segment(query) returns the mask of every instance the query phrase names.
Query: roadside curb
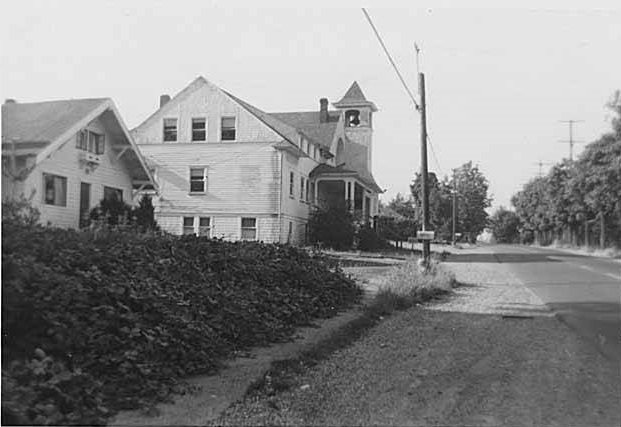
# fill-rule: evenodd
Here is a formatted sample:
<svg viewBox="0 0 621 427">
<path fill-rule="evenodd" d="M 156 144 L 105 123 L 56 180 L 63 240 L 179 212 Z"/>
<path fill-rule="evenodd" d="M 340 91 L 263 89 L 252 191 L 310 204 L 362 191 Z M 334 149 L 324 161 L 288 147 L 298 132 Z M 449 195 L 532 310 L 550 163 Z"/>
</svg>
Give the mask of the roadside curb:
<svg viewBox="0 0 621 427">
<path fill-rule="evenodd" d="M 298 329 L 294 336 L 294 341 L 260 348 L 251 349 L 252 357 L 239 357 L 228 361 L 225 368 L 215 375 L 206 375 L 185 379 L 186 382 L 199 388 L 197 392 L 181 396 L 177 395 L 173 396 L 175 402 L 158 404 L 150 415 L 143 410 L 122 411 L 108 422 L 108 426 L 143 426 L 202 425 L 216 418 L 233 403 L 243 398 L 249 388 L 267 373 L 274 362 L 295 358 L 311 348 L 335 332 L 360 318 L 364 315 L 364 307 L 372 297 L 372 292 L 365 290 L 362 300 L 354 307 L 331 318 L 317 320 L 315 325 Z"/>
</svg>

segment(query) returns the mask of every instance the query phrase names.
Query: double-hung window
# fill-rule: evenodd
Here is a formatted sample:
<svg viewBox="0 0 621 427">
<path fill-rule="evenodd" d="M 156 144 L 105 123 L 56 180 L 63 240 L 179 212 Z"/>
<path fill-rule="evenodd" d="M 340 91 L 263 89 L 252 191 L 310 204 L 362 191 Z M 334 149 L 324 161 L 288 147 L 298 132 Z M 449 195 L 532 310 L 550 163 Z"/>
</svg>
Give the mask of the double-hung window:
<svg viewBox="0 0 621 427">
<path fill-rule="evenodd" d="M 241 240 L 257 240 L 257 218 L 241 218 Z"/>
<path fill-rule="evenodd" d="M 166 142 L 173 142 L 177 141 L 177 118 L 164 118 L 163 123 L 163 140 Z"/>
<path fill-rule="evenodd" d="M 236 117 L 221 117 L 221 141 L 236 141 Z"/>
<path fill-rule="evenodd" d="M 301 177 L 300 180 L 300 200 L 304 200 L 304 196 L 305 192 L 304 188 L 305 186 L 305 181 L 304 177 Z"/>
<path fill-rule="evenodd" d="M 290 172 L 290 177 L 289 190 L 289 194 L 292 198 L 294 195 L 294 183 L 295 177 L 294 172 Z"/>
<path fill-rule="evenodd" d="M 203 167 L 191 167 L 190 170 L 190 193 L 205 193 L 207 188 L 207 169 Z"/>
<path fill-rule="evenodd" d="M 183 234 L 186 235 L 194 234 L 200 236 L 211 237 L 211 217 L 183 217 Z"/>
<path fill-rule="evenodd" d="M 67 204 L 67 178 L 60 176 L 45 173 L 43 174 L 44 184 L 44 200 L 45 204 L 65 207 Z"/>
<path fill-rule="evenodd" d="M 183 217 L 183 235 L 188 235 L 195 234 L 194 227 L 194 217 Z"/>
<path fill-rule="evenodd" d="M 206 141 L 206 118 L 192 118 L 192 141 Z"/>
<path fill-rule="evenodd" d="M 199 223 L 198 234 L 199 236 L 203 236 L 210 237 L 211 235 L 211 218 L 209 217 L 199 217 Z"/>
</svg>

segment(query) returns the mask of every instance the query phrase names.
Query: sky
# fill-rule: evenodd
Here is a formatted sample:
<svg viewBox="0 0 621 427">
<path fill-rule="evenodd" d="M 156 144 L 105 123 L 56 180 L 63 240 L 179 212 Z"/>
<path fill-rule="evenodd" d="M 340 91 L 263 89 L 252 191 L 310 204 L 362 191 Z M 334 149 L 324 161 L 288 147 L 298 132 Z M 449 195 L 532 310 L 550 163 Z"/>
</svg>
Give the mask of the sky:
<svg viewBox="0 0 621 427">
<path fill-rule="evenodd" d="M 130 129 L 138 125 L 157 109 L 160 94 L 176 94 L 199 75 L 267 112 L 318 110 L 321 96 L 337 102 L 355 79 L 367 97 L 380 108 L 373 118 L 373 174 L 385 192 L 381 198 L 387 202 L 398 193 L 409 193 L 409 183 L 420 166 L 420 119 L 357 2 L 303 2 L 304 9 L 291 2 L 263 2 L 157 0 L 115 1 L 50 1 L 12 0 L 0 2 L 0 101 L 9 98 L 24 102 L 77 98 L 111 97 Z M 558 141 L 568 139 L 568 126 L 563 120 L 582 120 L 574 125 L 574 139 L 590 143 L 611 128 L 605 104 L 621 85 L 621 5 L 606 1 L 546 1 L 494 2 L 490 1 L 396 2 L 366 2 L 366 8 L 409 87 L 417 94 L 417 70 L 414 42 L 421 48 L 419 62 L 426 79 L 427 125 L 432 146 L 429 151 L 429 169 L 441 176 L 450 175 L 453 169 L 471 160 L 488 179 L 494 208 L 510 205 L 510 197 L 539 172 L 538 162 L 544 162 L 542 172 L 569 155 L 569 145 Z M 575 144 L 574 155 L 578 155 L 585 144 Z"/>
</svg>

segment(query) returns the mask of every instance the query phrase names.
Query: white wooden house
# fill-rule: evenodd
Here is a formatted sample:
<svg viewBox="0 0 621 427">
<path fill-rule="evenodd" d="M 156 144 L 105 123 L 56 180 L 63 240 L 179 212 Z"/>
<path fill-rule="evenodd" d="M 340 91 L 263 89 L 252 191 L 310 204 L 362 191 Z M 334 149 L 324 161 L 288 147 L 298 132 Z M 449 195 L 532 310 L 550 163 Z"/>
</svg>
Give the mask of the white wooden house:
<svg viewBox="0 0 621 427">
<path fill-rule="evenodd" d="M 20 103 L 8 99 L 2 106 L 2 200 L 26 197 L 40 211 L 42 224 L 68 228 L 77 228 L 87 224 L 89 211 L 105 197 L 117 197 L 131 204 L 140 189 L 154 188 L 154 182 L 144 160 L 111 99 L 103 98 L 26 103 Z"/>
<path fill-rule="evenodd" d="M 349 201 L 352 209 L 364 220 L 377 215 L 379 189 L 371 173 L 372 113 L 377 111 L 374 104 L 366 100 L 357 83 L 353 84 L 341 101 L 334 104 L 336 111 L 328 111 L 328 99 L 321 99 L 319 110 L 309 112 L 267 113 L 228 93 L 202 77 L 198 78 L 171 99 L 167 94 L 160 97 L 160 108 L 131 132 L 154 173 L 160 191 L 154 202 L 157 222 L 165 230 L 176 234 L 193 233 L 232 240 L 256 240 L 302 244 L 305 240 L 309 215 L 315 204 Z"/>
</svg>

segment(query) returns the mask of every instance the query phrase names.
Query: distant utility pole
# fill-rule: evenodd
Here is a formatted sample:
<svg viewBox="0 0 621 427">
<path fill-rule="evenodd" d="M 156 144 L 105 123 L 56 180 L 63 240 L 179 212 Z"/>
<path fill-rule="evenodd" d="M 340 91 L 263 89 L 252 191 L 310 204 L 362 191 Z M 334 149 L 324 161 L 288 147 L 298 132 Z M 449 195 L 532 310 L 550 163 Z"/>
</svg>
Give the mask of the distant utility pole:
<svg viewBox="0 0 621 427">
<path fill-rule="evenodd" d="M 535 163 L 535 164 L 539 166 L 539 169 L 538 176 L 541 177 L 543 176 L 543 166 L 545 165 L 549 165 L 552 163 L 540 161 Z"/>
<path fill-rule="evenodd" d="M 582 120 L 565 120 L 559 122 L 564 123 L 568 123 L 569 125 L 569 140 L 560 141 L 558 142 L 564 143 L 568 143 L 569 145 L 569 160 L 573 162 L 573 148 L 574 144 L 579 143 L 583 143 L 583 141 L 577 141 L 573 139 L 573 124 L 576 123 L 580 123 L 585 122 Z"/>
<path fill-rule="evenodd" d="M 452 243 L 454 247 L 456 244 L 456 233 L 457 211 L 457 190 L 456 175 L 454 171 L 453 176 L 453 193 L 452 216 Z"/>
<path fill-rule="evenodd" d="M 420 112 L 421 116 L 421 166 L 422 188 L 423 220 L 422 228 L 424 232 L 429 230 L 429 201 L 428 178 L 427 149 L 426 107 L 425 84 L 425 78 L 424 73 L 419 73 Z M 423 242 L 423 257 L 425 265 L 429 265 L 430 255 L 430 240 L 426 239 Z"/>
</svg>

